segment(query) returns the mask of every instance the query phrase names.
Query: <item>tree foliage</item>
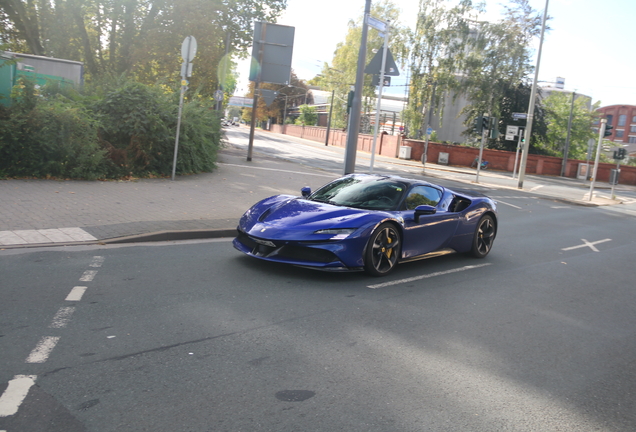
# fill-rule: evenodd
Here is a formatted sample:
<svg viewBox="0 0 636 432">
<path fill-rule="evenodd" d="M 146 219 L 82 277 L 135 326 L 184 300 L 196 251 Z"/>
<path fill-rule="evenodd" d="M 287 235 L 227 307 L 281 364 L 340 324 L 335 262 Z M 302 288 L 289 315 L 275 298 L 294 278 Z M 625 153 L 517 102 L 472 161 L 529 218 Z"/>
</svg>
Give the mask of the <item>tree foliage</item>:
<svg viewBox="0 0 636 432">
<path fill-rule="evenodd" d="M 358 57 L 360 49 L 362 30 L 362 16 L 356 21 L 350 20 L 345 40 L 337 45 L 331 64 L 325 63 L 320 76 L 313 81 L 324 90 L 331 91 L 335 90 L 335 97 L 332 121 L 333 127 L 342 128 L 346 126 L 346 108 L 345 104 L 350 87 L 355 86 Z M 383 0 L 372 5 L 371 16 L 390 22 L 392 31 L 389 40 L 389 48 L 398 64 L 406 59 L 407 48 L 408 30 L 399 23 L 399 10 L 391 0 Z M 366 59 L 368 64 L 376 52 L 382 48 L 384 40 L 376 29 L 369 28 L 367 43 Z M 376 94 L 376 88 L 371 86 L 372 75 L 365 74 L 365 84 L 363 88 L 363 111 L 373 110 Z"/>
<path fill-rule="evenodd" d="M 471 28 L 468 16 L 475 11 L 471 0 L 463 0 L 456 2 L 449 0 L 420 0 L 418 18 L 415 31 L 412 36 L 410 50 L 410 84 L 408 105 L 402 117 L 410 136 L 415 136 L 425 128 L 424 119 L 429 110 L 443 106 L 443 101 L 459 87 L 459 79 L 464 67 L 466 55 L 471 49 Z M 434 86 L 436 90 L 436 99 L 431 101 Z"/>
<path fill-rule="evenodd" d="M 566 142 L 570 114 L 572 110 L 572 121 L 570 129 L 570 143 L 568 157 L 574 159 L 585 159 L 589 140 L 595 138 L 598 134 L 592 129 L 594 121 L 599 117 L 595 111 L 599 105 L 598 101 L 590 111 L 589 98 L 582 96 L 576 97 L 575 93 L 567 94 L 554 92 L 543 100 L 548 127 L 546 137 L 540 147 L 548 154 L 555 156 L 561 156 Z M 574 96 L 574 104 L 572 105 L 572 96 Z"/>
<path fill-rule="evenodd" d="M 286 0 L 63 0 L 53 2 L 32 0 L 0 0 L 0 32 L 7 48 L 19 52 L 50 56 L 84 62 L 89 78 L 126 73 L 145 83 L 154 83 L 159 79 L 175 81 L 179 79 L 182 60 L 180 54 L 181 43 L 186 36 L 193 35 L 198 43 L 198 51 L 195 59 L 191 86 L 198 88 L 206 95 L 217 89 L 219 66 L 229 40 L 230 52 L 246 52 L 252 38 L 252 25 L 255 20 L 274 21 L 286 7 Z"/>
</svg>

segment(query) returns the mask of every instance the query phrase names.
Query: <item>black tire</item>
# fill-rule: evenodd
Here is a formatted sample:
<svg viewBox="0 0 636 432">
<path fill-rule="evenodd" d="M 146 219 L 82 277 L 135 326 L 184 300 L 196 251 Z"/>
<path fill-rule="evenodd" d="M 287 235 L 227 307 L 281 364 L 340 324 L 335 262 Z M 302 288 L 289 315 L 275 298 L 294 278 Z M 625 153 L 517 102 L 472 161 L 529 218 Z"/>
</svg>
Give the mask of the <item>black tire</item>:
<svg viewBox="0 0 636 432">
<path fill-rule="evenodd" d="M 398 230 L 392 223 L 383 223 L 373 232 L 369 240 L 365 253 L 364 267 L 366 272 L 370 275 L 375 276 L 384 276 L 390 273 L 394 269 L 398 262 L 401 252 L 401 245 L 402 241 Z"/>
<path fill-rule="evenodd" d="M 496 236 L 496 228 L 492 216 L 488 215 L 484 215 L 480 220 L 475 231 L 471 253 L 475 258 L 483 258 L 489 254 Z"/>
</svg>

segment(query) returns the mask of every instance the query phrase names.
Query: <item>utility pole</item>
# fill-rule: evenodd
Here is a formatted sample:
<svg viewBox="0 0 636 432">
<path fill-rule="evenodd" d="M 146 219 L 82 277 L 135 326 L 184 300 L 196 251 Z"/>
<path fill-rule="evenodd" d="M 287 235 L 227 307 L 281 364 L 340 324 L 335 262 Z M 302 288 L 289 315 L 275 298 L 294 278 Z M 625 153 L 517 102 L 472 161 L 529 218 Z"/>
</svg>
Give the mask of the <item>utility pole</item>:
<svg viewBox="0 0 636 432">
<path fill-rule="evenodd" d="M 523 183 L 525 178 L 525 174 L 530 144 L 536 101 L 537 85 L 540 66 L 541 56 L 547 17 L 549 0 L 546 0 L 546 3 L 543 16 L 542 26 L 540 38 L 540 42 L 537 57 L 537 64 L 535 70 L 535 75 L 531 92 L 527 117 L 527 123 L 525 133 L 525 144 L 523 148 L 519 172 L 518 189 L 523 189 Z"/>
<path fill-rule="evenodd" d="M 571 131 L 573 116 L 574 105 L 576 93 L 574 91 L 572 94 L 571 107 L 570 112 L 567 129 L 566 142 L 565 141 L 563 160 L 561 172 L 561 177 L 565 177 L 566 173 L 566 169 L 570 144 Z"/>
<path fill-rule="evenodd" d="M 360 122 L 360 116 L 362 101 L 362 93 L 364 81 L 364 72 L 366 57 L 366 52 L 368 28 L 368 18 L 370 14 L 371 4 L 371 0 L 366 0 L 363 20 L 361 42 L 358 58 L 356 78 L 354 94 L 350 114 L 346 148 L 345 149 L 345 157 L 344 174 L 349 174 L 355 172 L 355 163 Z"/>
</svg>

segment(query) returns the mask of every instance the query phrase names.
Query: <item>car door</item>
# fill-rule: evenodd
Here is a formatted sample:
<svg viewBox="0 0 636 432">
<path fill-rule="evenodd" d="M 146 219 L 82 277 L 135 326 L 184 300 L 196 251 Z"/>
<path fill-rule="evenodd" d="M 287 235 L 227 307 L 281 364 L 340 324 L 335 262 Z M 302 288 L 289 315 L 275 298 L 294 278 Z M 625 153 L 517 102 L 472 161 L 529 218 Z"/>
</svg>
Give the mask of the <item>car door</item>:
<svg viewBox="0 0 636 432">
<path fill-rule="evenodd" d="M 405 199 L 402 215 L 405 229 L 402 247 L 402 258 L 410 258 L 440 249 L 445 247 L 449 240 L 455 233 L 459 220 L 459 213 L 449 212 L 439 204 L 443 194 L 440 189 L 427 185 L 415 185 L 409 191 Z M 435 214 L 423 215 L 415 218 L 415 208 L 420 205 L 430 205 L 437 208 Z"/>
</svg>

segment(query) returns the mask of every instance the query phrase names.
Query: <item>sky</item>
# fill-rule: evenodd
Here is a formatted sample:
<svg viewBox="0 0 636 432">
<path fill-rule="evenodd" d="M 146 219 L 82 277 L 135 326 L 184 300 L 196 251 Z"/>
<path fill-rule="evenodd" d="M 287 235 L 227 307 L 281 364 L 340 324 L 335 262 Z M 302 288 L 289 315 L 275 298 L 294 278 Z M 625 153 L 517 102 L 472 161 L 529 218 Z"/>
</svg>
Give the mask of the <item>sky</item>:
<svg viewBox="0 0 636 432">
<path fill-rule="evenodd" d="M 601 2 L 589 0 L 549 0 L 548 15 L 552 18 L 548 23 L 550 29 L 545 33 L 538 79 L 544 85 L 556 81 L 557 76 L 565 78 L 565 89 L 592 97 L 594 102 L 601 101 L 601 106 L 616 105 L 636 105 L 636 56 L 633 52 L 636 41 L 634 30 L 636 15 L 636 0 L 605 0 Z M 305 0 L 288 0 L 286 10 L 277 23 L 295 27 L 295 34 L 292 67 L 298 77 L 304 80 L 309 80 L 319 73 L 324 62 L 331 63 L 337 43 L 344 41 L 349 20 L 355 20 L 363 14 L 365 0 L 323 0 L 316 2 Z M 414 29 L 418 10 L 419 0 L 392 0 L 402 11 L 400 22 Z M 494 21 L 498 19 L 505 0 L 487 0 L 486 14 L 479 18 Z M 242 95 L 247 89 L 248 62 L 239 62 L 238 71 L 241 77 L 236 95 Z M 400 77 L 394 77 L 388 93 L 403 94 L 407 77 L 403 72 Z M 543 12 L 547 0 L 530 0 L 530 4 L 534 9 Z M 534 66 L 539 45 L 538 37 L 534 47 Z"/>
</svg>

